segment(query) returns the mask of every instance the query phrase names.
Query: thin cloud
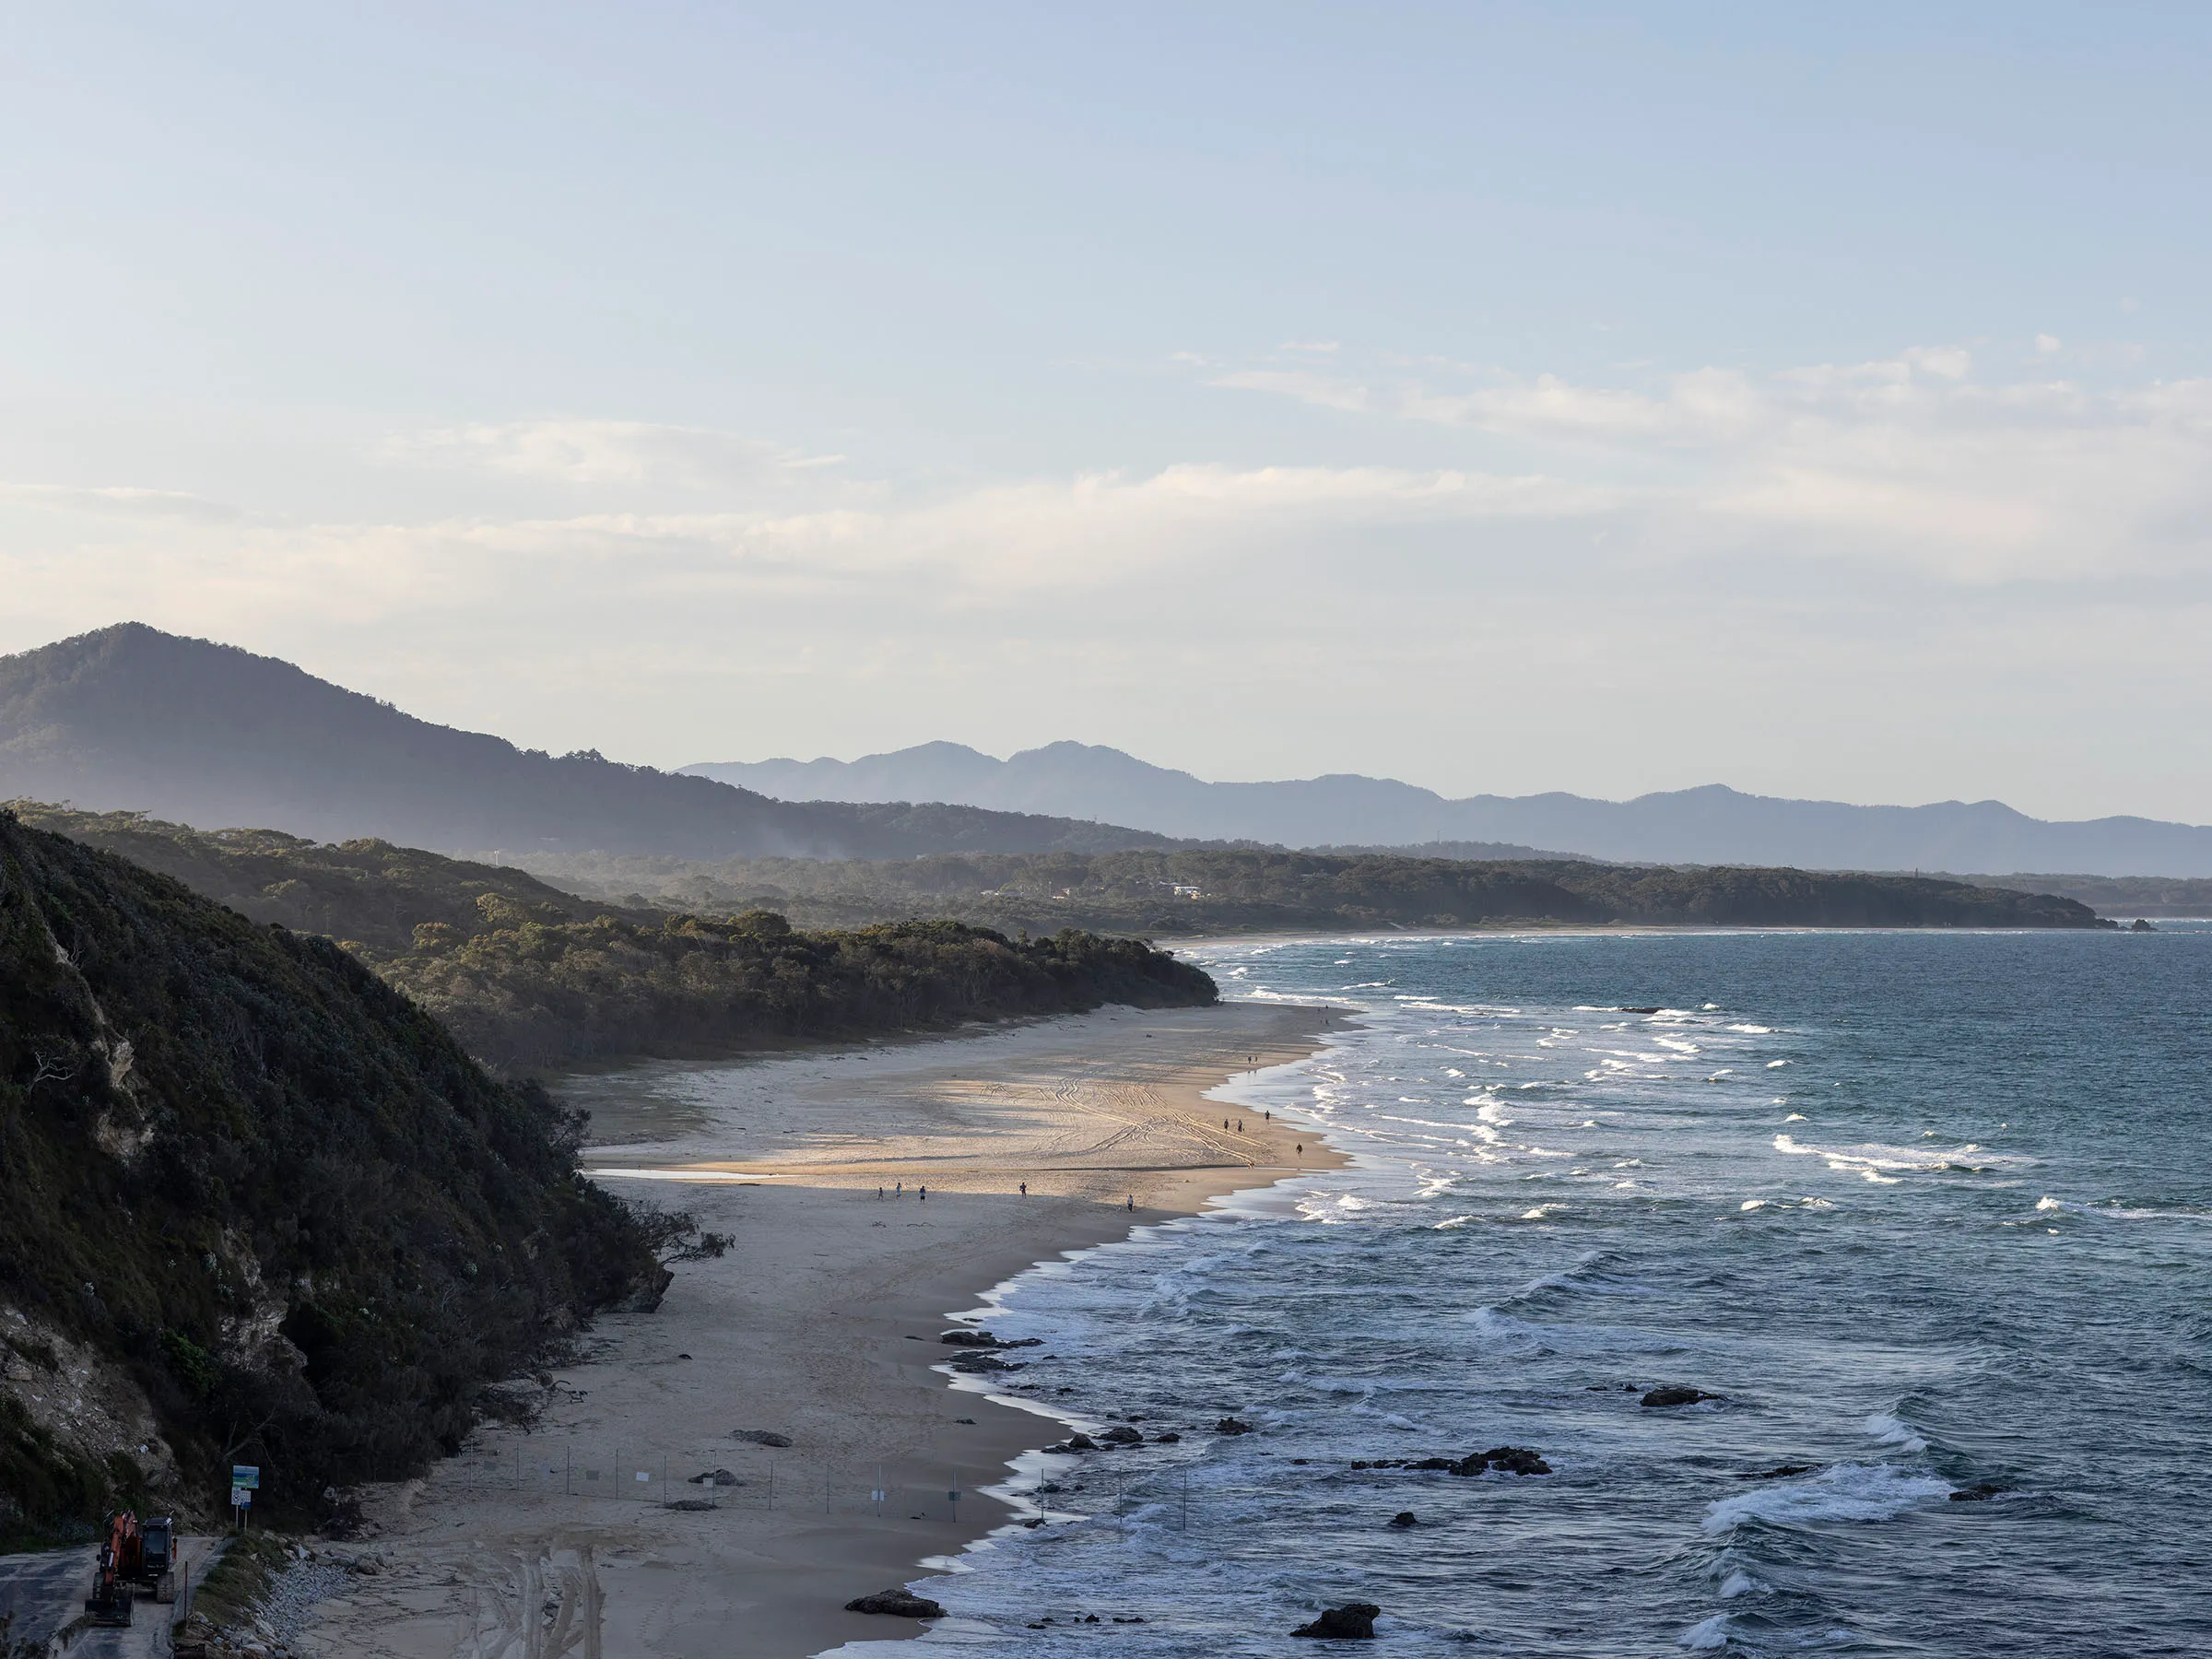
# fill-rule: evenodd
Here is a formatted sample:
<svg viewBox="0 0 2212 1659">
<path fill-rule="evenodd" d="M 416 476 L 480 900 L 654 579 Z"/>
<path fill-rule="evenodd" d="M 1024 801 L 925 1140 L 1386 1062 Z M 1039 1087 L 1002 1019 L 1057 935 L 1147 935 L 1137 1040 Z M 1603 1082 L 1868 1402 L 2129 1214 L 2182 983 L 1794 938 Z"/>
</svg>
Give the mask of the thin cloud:
<svg viewBox="0 0 2212 1659">
<path fill-rule="evenodd" d="M 58 512 L 137 519 L 168 520 L 206 524 L 228 523 L 244 516 L 240 508 L 187 492 L 135 487 L 70 487 L 41 484 L 0 482 L 0 500 Z"/>
<path fill-rule="evenodd" d="M 703 428 L 600 419 L 559 419 L 438 429 L 388 439 L 383 453 L 387 459 L 406 463 L 447 466 L 535 480 L 582 485 L 662 485 L 692 488 L 744 483 L 792 470 L 832 466 L 844 461 L 841 455 L 812 455 L 741 435 Z"/>
</svg>

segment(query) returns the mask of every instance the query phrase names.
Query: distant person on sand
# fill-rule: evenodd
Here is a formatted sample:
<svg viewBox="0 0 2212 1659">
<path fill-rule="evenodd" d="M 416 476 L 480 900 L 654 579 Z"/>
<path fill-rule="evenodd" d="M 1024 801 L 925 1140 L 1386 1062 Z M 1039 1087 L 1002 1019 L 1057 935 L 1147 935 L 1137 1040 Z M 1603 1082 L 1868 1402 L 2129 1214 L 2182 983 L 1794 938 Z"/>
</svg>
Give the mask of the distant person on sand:
<svg viewBox="0 0 2212 1659">
<path fill-rule="evenodd" d="M 1127 1207 L 1129 1211 L 1134 1212 L 1134 1194 L 1128 1197 L 1127 1204 Z"/>
<path fill-rule="evenodd" d="M 1019 1183 L 1019 1189 L 1021 1195 L 1027 1196 L 1027 1184 L 1025 1180 Z"/>
<path fill-rule="evenodd" d="M 926 1201 L 927 1194 L 926 1186 L 923 1185 L 918 1188 L 918 1196 L 920 1201 Z"/>
</svg>

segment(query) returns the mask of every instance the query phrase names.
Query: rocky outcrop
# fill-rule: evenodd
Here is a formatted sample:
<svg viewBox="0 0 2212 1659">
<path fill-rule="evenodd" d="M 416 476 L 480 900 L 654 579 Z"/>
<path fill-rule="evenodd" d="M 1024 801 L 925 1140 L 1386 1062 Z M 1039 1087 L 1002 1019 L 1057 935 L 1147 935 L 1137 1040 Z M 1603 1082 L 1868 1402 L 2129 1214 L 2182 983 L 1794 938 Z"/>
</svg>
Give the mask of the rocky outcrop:
<svg viewBox="0 0 2212 1659">
<path fill-rule="evenodd" d="M 1647 1408 L 1665 1408 L 1683 1406 L 1724 1397 L 1687 1386 L 1663 1386 L 1645 1392 L 1640 1402 L 1641 1406 Z"/>
<path fill-rule="evenodd" d="M 943 1618 L 946 1610 L 934 1600 L 915 1594 L 902 1587 L 894 1587 L 873 1594 L 862 1596 L 845 1604 L 846 1610 L 866 1614 L 921 1619 Z"/>
<path fill-rule="evenodd" d="M 1313 1621 L 1290 1632 L 1295 1637 L 1335 1639 L 1372 1640 L 1375 1636 L 1373 1622 L 1382 1610 L 1373 1604 L 1351 1603 L 1339 1607 L 1324 1609 Z"/>
<path fill-rule="evenodd" d="M 1434 1456 L 1419 1459 L 1356 1460 L 1348 1465 L 1352 1470 L 1382 1469 L 1402 1469 L 1417 1472 L 1448 1473 L 1466 1477 L 1492 1471 L 1521 1476 L 1548 1475 L 1553 1472 L 1547 1463 L 1534 1449 L 1507 1446 L 1500 1446 L 1458 1457 Z"/>
</svg>

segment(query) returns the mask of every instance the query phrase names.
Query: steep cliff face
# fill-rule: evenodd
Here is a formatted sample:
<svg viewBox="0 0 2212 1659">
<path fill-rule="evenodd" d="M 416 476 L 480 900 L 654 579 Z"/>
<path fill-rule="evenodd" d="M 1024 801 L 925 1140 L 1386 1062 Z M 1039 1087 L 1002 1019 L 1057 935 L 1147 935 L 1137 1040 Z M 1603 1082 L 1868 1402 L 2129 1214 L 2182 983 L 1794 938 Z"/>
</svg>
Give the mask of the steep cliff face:
<svg viewBox="0 0 2212 1659">
<path fill-rule="evenodd" d="M 574 1173 L 575 1125 L 539 1090 L 494 1080 L 462 1052 L 443 1028 L 328 941 L 253 923 L 159 876 L 0 815 L 0 1328 L 6 1361 L 0 1394 L 0 1528 L 64 1521 L 119 1491 L 172 1472 L 197 1490 L 229 1459 L 263 1464 L 268 1501 L 302 1506 L 329 1483 L 398 1473 L 459 1443 L 481 1388 L 520 1367 L 547 1339 L 653 1277 L 656 1267 L 627 1216 Z M 146 1412 L 52 1409 L 59 1399 L 113 1396 L 119 1378 L 142 1393 Z"/>
</svg>

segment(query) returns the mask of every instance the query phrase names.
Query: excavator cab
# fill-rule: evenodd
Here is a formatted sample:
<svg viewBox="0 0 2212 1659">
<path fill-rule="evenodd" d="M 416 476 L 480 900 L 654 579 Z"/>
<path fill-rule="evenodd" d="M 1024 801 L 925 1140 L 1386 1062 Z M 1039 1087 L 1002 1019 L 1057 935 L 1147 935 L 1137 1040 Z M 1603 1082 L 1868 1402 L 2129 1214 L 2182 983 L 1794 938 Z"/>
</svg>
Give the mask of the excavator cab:
<svg viewBox="0 0 2212 1659">
<path fill-rule="evenodd" d="M 141 1567 L 137 1581 L 150 1588 L 157 1603 L 170 1603 L 175 1600 L 177 1559 L 173 1520 L 169 1517 L 149 1517 L 139 1524 Z"/>
</svg>

